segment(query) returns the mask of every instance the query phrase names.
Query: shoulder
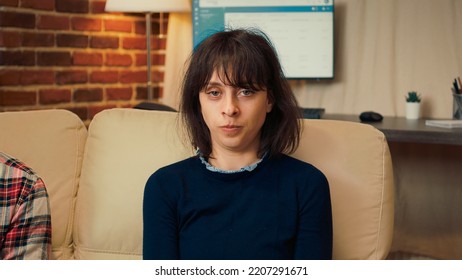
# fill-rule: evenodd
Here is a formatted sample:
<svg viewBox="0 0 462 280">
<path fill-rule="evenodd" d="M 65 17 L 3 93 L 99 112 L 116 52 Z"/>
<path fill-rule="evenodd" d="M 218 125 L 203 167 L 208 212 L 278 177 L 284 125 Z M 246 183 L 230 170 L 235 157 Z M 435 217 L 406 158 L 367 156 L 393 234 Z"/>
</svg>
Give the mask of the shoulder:
<svg viewBox="0 0 462 280">
<path fill-rule="evenodd" d="M 283 172 L 282 175 L 285 186 L 292 186 L 292 188 L 286 188 L 290 191 L 295 192 L 300 207 L 309 207 L 309 205 L 325 205 L 318 207 L 330 206 L 330 188 L 328 180 L 324 173 L 318 168 L 311 164 L 289 156 L 286 156 L 280 159 L 281 163 L 284 167 L 282 167 Z"/>
<path fill-rule="evenodd" d="M 282 156 L 276 159 L 276 163 L 277 167 L 278 168 L 285 171 L 291 171 L 292 174 L 309 175 L 314 175 L 318 176 L 325 177 L 321 170 L 320 170 L 315 166 L 310 163 L 303 161 L 287 155 L 282 155 Z"/>
<path fill-rule="evenodd" d="M 184 191 L 184 187 L 185 183 L 195 182 L 194 174 L 197 174 L 199 169 L 198 158 L 192 157 L 160 168 L 153 173 L 148 179 L 145 185 L 144 194 L 145 207 L 149 208 L 158 205 L 167 205 L 170 207 L 174 207 Z"/>
<path fill-rule="evenodd" d="M 34 181 L 38 179 L 39 177 L 32 169 L 21 161 L 15 158 L 4 153 L 0 152 L 0 163 L 4 169 L 9 169 L 9 172 L 4 174 L 7 174 L 12 177 L 17 178 L 27 177 L 29 179 L 34 179 Z"/>
<path fill-rule="evenodd" d="M 19 201 L 26 200 L 30 195 L 41 196 L 47 196 L 45 185 L 42 179 L 27 165 L 21 161 L 15 158 L 4 153 L 0 152 L 0 176 L 7 185 L 9 193 L 15 197 L 18 197 Z"/>
<path fill-rule="evenodd" d="M 151 176 L 151 178 L 157 178 L 168 179 L 168 178 L 181 176 L 182 174 L 186 173 L 192 169 L 197 169 L 198 167 L 197 163 L 198 159 L 195 157 L 191 157 L 186 159 L 185 159 L 165 166 L 160 168 L 154 172 Z"/>
<path fill-rule="evenodd" d="M 191 174 L 198 173 L 197 170 L 201 167 L 198 163 L 198 159 L 195 157 L 192 157 L 176 162 L 160 168 L 150 175 L 147 181 L 146 186 L 147 191 L 154 189 L 164 188 L 170 191 L 174 190 L 176 186 L 180 186 L 183 181 L 191 176 Z"/>
<path fill-rule="evenodd" d="M 329 186 L 328 179 L 322 171 L 312 164 L 295 158 L 287 155 L 284 155 L 274 160 L 274 163 L 272 167 L 274 171 L 280 174 L 284 181 L 289 184 L 295 185 L 297 189 L 304 189 L 305 192 L 307 189 L 316 190 L 324 189 L 328 190 Z"/>
</svg>

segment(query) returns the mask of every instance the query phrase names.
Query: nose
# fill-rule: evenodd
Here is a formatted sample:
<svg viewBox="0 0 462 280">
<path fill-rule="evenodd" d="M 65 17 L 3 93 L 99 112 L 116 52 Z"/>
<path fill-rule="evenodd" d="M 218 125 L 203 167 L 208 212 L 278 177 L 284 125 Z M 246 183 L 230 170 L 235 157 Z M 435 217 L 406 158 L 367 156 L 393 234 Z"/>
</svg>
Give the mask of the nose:
<svg viewBox="0 0 462 280">
<path fill-rule="evenodd" d="M 223 110 L 222 114 L 229 116 L 236 116 L 239 112 L 238 100 L 234 94 L 229 94 L 228 93 L 227 98 L 224 99 Z"/>
</svg>

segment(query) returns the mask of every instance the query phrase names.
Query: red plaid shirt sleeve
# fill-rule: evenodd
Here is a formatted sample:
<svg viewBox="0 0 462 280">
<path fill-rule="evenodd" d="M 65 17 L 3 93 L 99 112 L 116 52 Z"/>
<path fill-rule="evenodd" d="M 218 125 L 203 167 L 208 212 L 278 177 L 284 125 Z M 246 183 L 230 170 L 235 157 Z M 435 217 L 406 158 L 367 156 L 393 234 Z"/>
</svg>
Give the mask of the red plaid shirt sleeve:
<svg viewBox="0 0 462 280">
<path fill-rule="evenodd" d="M 51 255 L 51 217 L 47 191 L 42 179 L 23 163 L 0 152 L 0 259 L 49 259 Z"/>
</svg>

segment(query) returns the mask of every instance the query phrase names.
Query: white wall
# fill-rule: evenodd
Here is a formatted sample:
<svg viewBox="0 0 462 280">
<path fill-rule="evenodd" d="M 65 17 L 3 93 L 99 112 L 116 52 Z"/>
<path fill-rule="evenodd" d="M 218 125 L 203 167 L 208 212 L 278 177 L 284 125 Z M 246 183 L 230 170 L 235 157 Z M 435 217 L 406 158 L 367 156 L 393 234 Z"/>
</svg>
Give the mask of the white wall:
<svg viewBox="0 0 462 280">
<path fill-rule="evenodd" d="M 404 95 L 411 90 L 418 91 L 423 97 L 423 117 L 448 118 L 452 117 L 452 95 L 450 89 L 454 78 L 462 75 L 462 0 L 336 0 L 335 9 L 335 33 L 336 78 L 332 81 L 300 81 L 292 83 L 300 104 L 307 107 L 324 107 L 328 113 L 358 114 L 366 110 L 374 110 L 388 116 L 404 116 Z"/>
</svg>

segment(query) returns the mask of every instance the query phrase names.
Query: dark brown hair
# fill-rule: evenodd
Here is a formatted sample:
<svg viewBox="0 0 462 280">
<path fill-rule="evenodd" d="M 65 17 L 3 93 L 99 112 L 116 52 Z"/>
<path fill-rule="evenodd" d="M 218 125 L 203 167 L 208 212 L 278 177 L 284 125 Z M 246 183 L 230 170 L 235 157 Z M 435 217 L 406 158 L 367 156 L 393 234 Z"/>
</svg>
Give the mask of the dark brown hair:
<svg viewBox="0 0 462 280">
<path fill-rule="evenodd" d="M 219 72 L 230 85 L 241 88 L 250 88 L 254 90 L 267 89 L 269 99 L 273 104 L 272 110 L 267 115 L 261 131 L 260 147 L 258 152 L 259 158 L 266 152 L 269 157 L 277 156 L 283 153 L 293 153 L 298 146 L 301 132 L 300 115 L 296 99 L 284 75 L 276 52 L 270 40 L 263 32 L 253 29 L 235 29 L 222 31 L 214 34 L 205 39 L 194 50 L 189 60 L 189 64 L 183 81 L 180 105 L 180 109 L 186 129 L 193 147 L 198 148 L 205 157 L 209 157 L 212 150 L 210 132 L 202 116 L 199 98 L 199 94 L 207 85 L 211 78 L 214 71 Z"/>
</svg>

